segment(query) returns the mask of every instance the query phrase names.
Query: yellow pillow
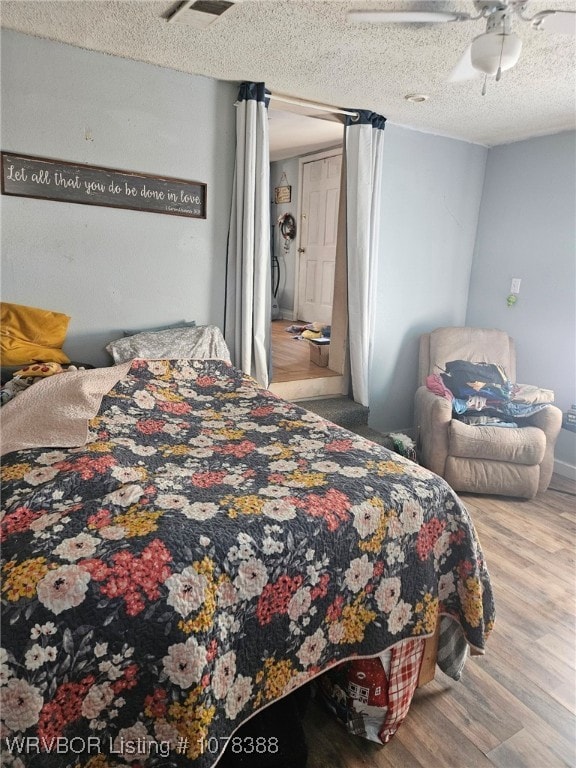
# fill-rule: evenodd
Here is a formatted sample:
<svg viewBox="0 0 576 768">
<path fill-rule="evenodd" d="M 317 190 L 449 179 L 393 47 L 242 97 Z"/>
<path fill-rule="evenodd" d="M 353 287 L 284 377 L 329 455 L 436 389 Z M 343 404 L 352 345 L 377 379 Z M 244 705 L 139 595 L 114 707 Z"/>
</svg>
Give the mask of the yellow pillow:
<svg viewBox="0 0 576 768">
<path fill-rule="evenodd" d="M 69 359 L 61 349 L 65 339 L 70 317 L 64 314 L 37 308 L 4 302 L 0 302 L 0 363 L 5 366 L 25 364 L 34 361 L 50 361 L 69 364 Z"/>
</svg>

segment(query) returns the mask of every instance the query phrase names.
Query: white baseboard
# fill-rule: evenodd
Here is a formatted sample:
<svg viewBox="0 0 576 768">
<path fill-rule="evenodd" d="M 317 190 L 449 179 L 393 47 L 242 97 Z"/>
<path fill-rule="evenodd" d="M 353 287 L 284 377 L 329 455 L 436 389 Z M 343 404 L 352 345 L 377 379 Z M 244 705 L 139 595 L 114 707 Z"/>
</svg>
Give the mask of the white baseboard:
<svg viewBox="0 0 576 768">
<path fill-rule="evenodd" d="M 576 466 L 572 465 L 567 462 L 561 460 L 555 459 L 554 464 L 554 472 L 557 474 L 572 480 L 576 481 Z"/>
<path fill-rule="evenodd" d="M 280 315 L 281 319 L 286 320 L 294 321 L 297 319 L 295 314 L 293 310 L 291 309 L 284 308 L 280 307 Z"/>
</svg>

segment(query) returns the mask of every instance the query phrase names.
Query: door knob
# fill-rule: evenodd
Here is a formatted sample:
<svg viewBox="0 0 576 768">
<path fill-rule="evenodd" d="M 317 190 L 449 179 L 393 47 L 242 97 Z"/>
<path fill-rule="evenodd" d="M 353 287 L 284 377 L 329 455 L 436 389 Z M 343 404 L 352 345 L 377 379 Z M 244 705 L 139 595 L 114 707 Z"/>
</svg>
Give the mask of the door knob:
<svg viewBox="0 0 576 768">
<path fill-rule="evenodd" d="M 297 249 L 298 253 L 305 253 L 306 249 L 301 247 Z"/>
</svg>

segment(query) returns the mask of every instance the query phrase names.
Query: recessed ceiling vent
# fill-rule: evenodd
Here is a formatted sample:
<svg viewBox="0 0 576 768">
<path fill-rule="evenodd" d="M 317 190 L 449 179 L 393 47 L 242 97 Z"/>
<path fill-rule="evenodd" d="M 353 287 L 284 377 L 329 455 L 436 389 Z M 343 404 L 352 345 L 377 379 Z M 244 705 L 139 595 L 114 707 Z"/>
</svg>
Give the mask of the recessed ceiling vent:
<svg viewBox="0 0 576 768">
<path fill-rule="evenodd" d="M 168 19 L 169 22 L 174 22 L 187 25 L 197 29 L 202 29 L 210 25 L 215 21 L 235 3 L 224 0 L 194 0 L 183 2 L 177 9 Z"/>
</svg>

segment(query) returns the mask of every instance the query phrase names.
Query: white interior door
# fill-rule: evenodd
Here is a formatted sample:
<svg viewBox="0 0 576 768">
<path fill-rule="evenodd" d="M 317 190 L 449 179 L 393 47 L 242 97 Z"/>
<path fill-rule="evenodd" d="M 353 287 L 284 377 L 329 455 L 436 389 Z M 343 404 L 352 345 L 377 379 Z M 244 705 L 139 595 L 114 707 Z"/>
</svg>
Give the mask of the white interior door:
<svg viewBox="0 0 576 768">
<path fill-rule="evenodd" d="M 338 213 L 342 156 L 341 153 L 304 163 L 302 177 L 300 243 L 299 252 L 298 320 L 310 322 L 317 321 L 324 324 L 331 324 L 338 221 Z"/>
</svg>

